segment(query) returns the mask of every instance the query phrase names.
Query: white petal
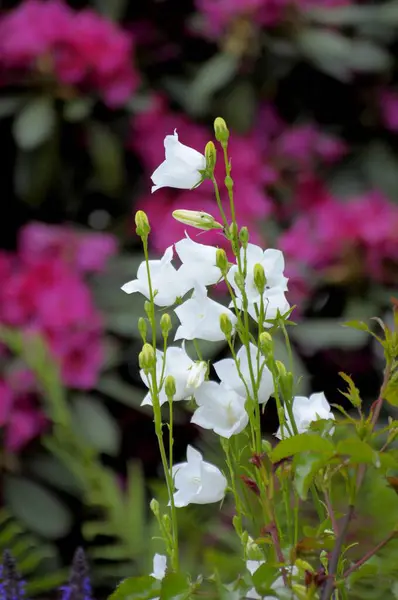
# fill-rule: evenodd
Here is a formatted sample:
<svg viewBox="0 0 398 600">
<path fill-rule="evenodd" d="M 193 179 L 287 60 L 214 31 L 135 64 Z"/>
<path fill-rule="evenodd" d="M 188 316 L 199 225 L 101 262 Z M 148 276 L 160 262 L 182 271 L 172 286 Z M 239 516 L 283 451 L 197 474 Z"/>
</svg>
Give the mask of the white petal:
<svg viewBox="0 0 398 600">
<path fill-rule="evenodd" d="M 138 279 L 136 279 L 131 281 L 124 284 L 121 288 L 121 290 L 128 294 L 139 292 L 143 294 L 146 298 L 149 298 L 149 294 L 148 285 L 144 285 L 146 284 Z"/>
<path fill-rule="evenodd" d="M 263 560 L 247 560 L 246 562 L 246 566 L 251 575 L 253 575 L 258 569 L 261 565 L 265 564 L 265 561 Z"/>
<path fill-rule="evenodd" d="M 189 466 L 193 465 L 196 469 L 199 467 L 203 460 L 202 454 L 197 450 L 190 445 L 188 445 L 187 448 L 187 459 Z"/>
<path fill-rule="evenodd" d="M 164 577 L 166 572 L 167 564 L 167 557 L 164 555 L 159 554 L 155 554 L 153 560 L 153 572 L 151 576 L 158 580 L 162 580 Z"/>
<path fill-rule="evenodd" d="M 188 168 L 193 168 L 199 170 L 206 168 L 206 160 L 204 156 L 196 150 L 181 143 L 178 138 L 178 135 L 175 131 L 174 135 L 170 135 L 166 136 L 164 141 L 166 161 L 172 164 L 180 165 L 181 163 Z"/>
</svg>

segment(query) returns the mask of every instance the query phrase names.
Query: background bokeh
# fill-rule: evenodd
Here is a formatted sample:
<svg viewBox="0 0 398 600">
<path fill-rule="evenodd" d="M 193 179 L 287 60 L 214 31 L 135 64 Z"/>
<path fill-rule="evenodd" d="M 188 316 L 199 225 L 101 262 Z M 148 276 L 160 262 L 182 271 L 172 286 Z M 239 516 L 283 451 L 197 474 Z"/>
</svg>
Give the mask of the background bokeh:
<svg viewBox="0 0 398 600">
<path fill-rule="evenodd" d="M 142 256 L 132 217 L 137 208 L 147 211 L 152 227 L 150 243 L 155 256 L 184 235 L 184 227 L 170 217 L 175 208 L 203 210 L 218 215 L 209 181 L 193 192 L 164 189 L 150 195 L 150 174 L 163 159 L 163 138 L 177 129 L 182 142 L 201 151 L 213 136 L 212 121 L 223 115 L 233 133 L 230 146 L 239 225 L 248 225 L 252 242 L 285 251 L 290 303 L 297 305 L 294 315 L 299 327 L 291 328 L 296 372 L 302 375 L 301 393 L 324 390 L 330 403 L 341 402 L 339 370 L 352 375 L 368 405 L 376 398 L 383 362 L 366 333 L 341 327 L 342 321 L 388 316 L 389 298 L 398 292 L 398 1 L 337 0 L 104 0 L 78 1 L 44 0 L 2 1 L 0 7 L 0 122 L 2 215 L 0 221 L 0 386 L 1 470 L 0 548 L 12 547 L 29 582 L 29 594 L 46 594 L 64 579 L 65 567 L 80 542 L 89 549 L 95 583 L 100 596 L 124 575 L 148 572 L 157 542 L 150 539 L 157 531 L 146 504 L 155 492 L 164 497 L 150 409 L 139 406 L 145 393 L 137 369 L 137 352 L 142 344 L 136 321 L 143 313 L 143 299 L 121 293 L 120 286 L 134 277 Z M 201 507 L 181 512 L 185 563 L 196 571 L 216 566 L 232 578 L 240 566 L 231 558 L 236 547 L 227 504 L 223 513 Z M 182 460 L 187 443 L 193 442 L 217 461 L 217 443 L 190 424 L 189 407 L 177 413 L 176 456 Z M 369 485 L 366 500 L 370 510 L 383 501 L 387 511 L 362 525 L 363 540 L 369 541 L 396 517 L 395 496 Z M 264 431 L 271 436 L 276 430 L 275 408 L 270 401 L 264 416 Z M 226 350 L 221 343 L 202 346 L 207 358 L 221 357 Z M 197 241 L 224 246 L 219 233 L 207 232 Z M 221 184 L 224 175 L 220 164 L 216 170 Z M 283 360 L 283 345 L 276 341 Z"/>
</svg>

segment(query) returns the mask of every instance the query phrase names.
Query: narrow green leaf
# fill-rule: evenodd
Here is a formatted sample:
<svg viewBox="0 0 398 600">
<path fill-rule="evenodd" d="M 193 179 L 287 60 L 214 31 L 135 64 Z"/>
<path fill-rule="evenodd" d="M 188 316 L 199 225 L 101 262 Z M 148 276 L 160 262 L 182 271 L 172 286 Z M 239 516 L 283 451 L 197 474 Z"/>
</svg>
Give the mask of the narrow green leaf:
<svg viewBox="0 0 398 600">
<path fill-rule="evenodd" d="M 281 441 L 271 453 L 271 460 L 275 462 L 302 452 L 316 452 L 323 453 L 330 456 L 334 454 L 334 447 L 331 441 L 319 435 L 307 433 L 301 433 L 303 434 L 296 435 Z"/>
<path fill-rule="evenodd" d="M 342 324 L 343 326 L 359 330 L 365 331 L 369 331 L 369 327 L 366 323 L 362 321 L 353 320 L 351 321 L 347 321 Z"/>
</svg>

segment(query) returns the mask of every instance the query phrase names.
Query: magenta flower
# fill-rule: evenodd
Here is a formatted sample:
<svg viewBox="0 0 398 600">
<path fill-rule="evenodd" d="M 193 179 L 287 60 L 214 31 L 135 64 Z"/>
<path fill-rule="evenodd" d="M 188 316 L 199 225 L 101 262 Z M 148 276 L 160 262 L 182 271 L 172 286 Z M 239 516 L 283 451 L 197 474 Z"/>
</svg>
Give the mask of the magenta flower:
<svg viewBox="0 0 398 600">
<path fill-rule="evenodd" d="M 379 97 L 380 106 L 382 121 L 386 128 L 394 133 L 398 133 L 398 91 L 385 88 L 387 89 L 382 90 Z"/>
</svg>

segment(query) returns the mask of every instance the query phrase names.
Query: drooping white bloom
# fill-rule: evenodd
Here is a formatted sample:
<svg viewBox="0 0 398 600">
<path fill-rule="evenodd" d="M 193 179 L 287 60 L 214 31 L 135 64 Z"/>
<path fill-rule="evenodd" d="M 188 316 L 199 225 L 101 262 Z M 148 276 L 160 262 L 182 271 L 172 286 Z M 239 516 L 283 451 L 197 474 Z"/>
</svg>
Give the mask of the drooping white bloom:
<svg viewBox="0 0 398 600">
<path fill-rule="evenodd" d="M 151 283 L 154 296 L 154 303 L 160 307 L 167 307 L 173 305 L 178 297 L 182 297 L 189 289 L 189 282 L 182 277 L 171 263 L 173 256 L 173 247 L 171 246 L 165 250 L 163 257 L 159 260 L 149 260 L 149 267 L 151 278 Z M 123 285 L 121 289 L 128 294 L 139 292 L 149 299 L 150 297 L 146 262 L 144 260 L 140 265 L 137 272 L 137 279 L 131 281 Z"/>
<path fill-rule="evenodd" d="M 297 427 L 299 433 L 303 433 L 308 430 L 311 422 L 321 419 L 330 419 L 334 420 L 335 418 L 330 406 L 323 392 L 311 394 L 310 397 L 296 396 L 293 398 L 292 410 Z M 286 427 L 283 428 L 284 437 L 290 437 L 289 428 L 292 432 L 291 422 L 286 409 L 285 410 L 286 419 L 289 429 Z M 275 436 L 281 439 L 282 435 L 281 428 L 280 426 Z"/>
<path fill-rule="evenodd" d="M 186 354 L 184 343 L 181 348 L 171 346 L 166 349 L 165 366 L 163 374 L 163 381 L 169 375 L 174 376 L 176 387 L 176 393 L 173 399 L 175 401 L 180 401 L 192 396 L 194 392 L 203 384 L 207 369 L 207 364 L 204 362 L 196 363 Z M 156 370 L 158 387 L 161 383 L 162 367 L 164 354 L 161 350 L 156 350 L 156 356 L 157 368 Z M 150 389 L 151 378 L 145 374 L 144 370 L 140 370 L 140 375 L 145 385 Z M 163 384 L 159 394 L 159 400 L 161 405 L 168 401 Z M 151 394 L 149 391 L 140 405 L 152 405 L 152 399 Z"/>
<path fill-rule="evenodd" d="M 167 558 L 165 555 L 157 554 L 157 552 L 154 556 L 153 561 L 153 571 L 151 574 L 151 576 L 158 580 L 162 580 L 164 577 L 166 572 L 167 566 Z"/>
<path fill-rule="evenodd" d="M 211 285 L 217 283 L 222 277 L 220 269 L 216 265 L 216 254 L 217 250 L 215 247 L 197 243 L 192 240 L 186 233 L 186 237 L 175 244 L 176 251 L 182 263 L 182 265 L 179 270 L 180 275 L 187 280 L 191 280 L 194 287 L 195 281 L 204 286 Z"/>
<path fill-rule="evenodd" d="M 174 135 L 167 135 L 164 140 L 165 154 L 165 160 L 154 172 L 151 177 L 153 184 L 152 189 L 152 193 L 163 187 L 170 187 L 180 189 L 191 189 L 200 182 L 201 178 L 200 171 L 206 169 L 206 161 L 205 156 L 193 149 L 179 142 L 178 135 L 175 129 Z"/>
<path fill-rule="evenodd" d="M 176 507 L 183 507 L 189 504 L 207 504 L 221 501 L 225 494 L 225 490 L 227 486 L 227 480 L 218 468 L 211 464 L 204 461 L 200 452 L 188 444 L 187 451 L 187 462 L 177 464 L 173 466 L 173 475 L 176 491 L 174 494 L 174 502 Z"/>
<path fill-rule="evenodd" d="M 223 341 L 225 337 L 220 328 L 219 318 L 221 314 L 227 314 L 233 326 L 236 324 L 237 318 L 230 310 L 221 304 L 208 298 L 206 287 L 199 285 L 195 285 L 193 296 L 175 309 L 175 312 L 179 319 L 181 324 L 178 328 L 175 336 L 175 340 L 183 339 L 187 340 L 200 339 L 210 341 Z"/>
<path fill-rule="evenodd" d="M 248 311 L 254 320 L 258 321 L 261 303 L 261 295 L 254 281 L 254 268 L 256 264 L 260 264 L 263 268 L 266 279 L 265 289 L 262 295 L 264 308 L 264 319 L 275 319 L 278 311 L 282 314 L 286 313 L 290 307 L 284 293 L 287 289 L 287 284 L 288 280 L 283 273 L 285 265 L 283 253 L 279 250 L 273 249 L 268 249 L 264 251 L 260 247 L 253 244 L 248 244 L 246 251 L 246 269 L 247 273 L 245 279 L 244 286 L 248 301 Z M 229 271 L 228 276 L 228 280 L 233 288 L 237 297 L 237 306 L 242 307 L 242 293 L 235 281 L 235 276 L 238 272 L 238 268 L 235 264 Z M 242 264 L 244 260 L 244 252 L 242 248 L 241 253 Z M 271 324 L 264 323 L 264 327 L 270 327 Z"/>
<path fill-rule="evenodd" d="M 259 402 L 262 404 L 267 402 L 274 391 L 274 387 L 272 375 L 265 363 L 265 360 L 258 348 L 254 344 L 250 344 L 250 355 L 257 386 Z M 239 374 L 235 361 L 231 358 L 227 358 L 214 363 L 214 368 L 222 383 L 227 387 L 234 390 L 240 396 L 247 397 L 246 387 Z M 237 353 L 237 359 L 239 362 L 240 371 L 252 397 L 253 397 L 253 387 L 250 373 L 248 355 L 245 347 L 243 345 Z M 256 365 L 259 364 L 259 368 L 260 378 L 257 377 L 258 370 Z"/>
<path fill-rule="evenodd" d="M 191 422 L 206 429 L 211 429 L 217 434 L 225 438 L 229 438 L 233 435 L 239 433 L 244 430 L 248 423 L 249 418 L 245 408 L 245 398 L 239 395 L 233 390 L 226 387 L 225 385 L 210 381 L 206 381 L 194 394 L 198 407 L 192 417 Z"/>
</svg>

